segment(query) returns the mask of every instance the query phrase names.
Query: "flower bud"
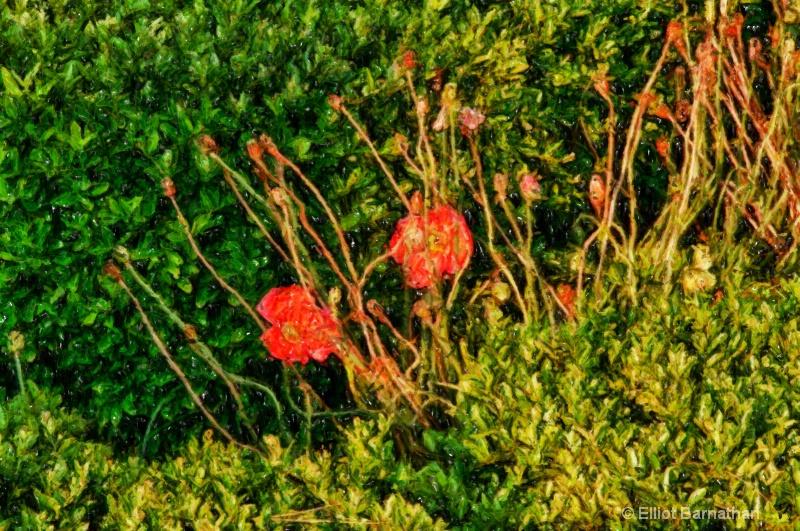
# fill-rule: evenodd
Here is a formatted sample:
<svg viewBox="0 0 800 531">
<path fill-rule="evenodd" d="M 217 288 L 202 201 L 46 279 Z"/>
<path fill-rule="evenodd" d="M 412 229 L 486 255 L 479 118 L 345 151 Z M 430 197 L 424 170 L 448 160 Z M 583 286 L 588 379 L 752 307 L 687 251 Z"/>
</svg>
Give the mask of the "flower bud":
<svg viewBox="0 0 800 531">
<path fill-rule="evenodd" d="M 8 335 L 9 343 L 9 349 L 12 354 L 17 354 L 23 350 L 25 346 L 25 339 L 23 334 L 17 331 L 13 331 Z"/>
<path fill-rule="evenodd" d="M 432 126 L 432 129 L 437 132 L 441 132 L 449 126 L 448 122 L 449 106 L 443 105 L 438 114 L 437 117 Z"/>
<path fill-rule="evenodd" d="M 248 155 L 252 160 L 256 161 L 261 159 L 263 154 L 262 148 L 256 140 L 252 139 L 247 142 L 247 147 Z"/>
<path fill-rule="evenodd" d="M 335 306 L 341 301 L 342 295 L 340 287 L 334 287 L 329 290 L 328 294 L 327 301 L 330 306 Z"/>
<path fill-rule="evenodd" d="M 494 186 L 499 198 L 504 199 L 506 195 L 508 184 L 508 179 L 507 175 L 501 173 L 497 173 L 494 175 L 493 182 Z"/>
<path fill-rule="evenodd" d="M 330 94 L 328 100 L 328 102 L 335 112 L 341 112 L 342 106 L 342 98 L 335 94 Z"/>
<path fill-rule="evenodd" d="M 528 173 L 523 175 L 520 181 L 520 191 L 525 201 L 529 202 L 538 199 L 541 195 L 541 187 L 539 183 L 537 174 L 533 173 Z"/>
<path fill-rule="evenodd" d="M 459 118 L 461 125 L 461 129 L 462 135 L 467 136 L 471 134 L 472 132 L 477 131 L 480 125 L 485 122 L 485 115 L 474 109 L 467 107 L 463 107 L 460 112 Z"/>
<path fill-rule="evenodd" d="M 414 51 L 410 50 L 406 50 L 403 54 L 402 59 L 402 64 L 404 68 L 408 69 L 412 69 L 421 64 L 417 62 L 417 55 Z"/>
<path fill-rule="evenodd" d="M 172 198 L 176 195 L 176 189 L 172 180 L 167 177 L 162 180 L 162 187 L 164 191 L 164 196 Z"/>
<path fill-rule="evenodd" d="M 188 324 L 184 329 L 184 335 L 188 342 L 195 342 L 197 339 L 197 331 L 194 325 Z"/>
<path fill-rule="evenodd" d="M 213 138 L 208 135 L 202 135 L 198 141 L 198 145 L 204 154 L 218 153 L 219 149 Z"/>
<path fill-rule="evenodd" d="M 419 115 L 425 117 L 423 116 L 427 115 L 428 109 L 428 104 L 427 99 L 423 97 L 418 100 L 416 106 L 416 110 Z"/>
<path fill-rule="evenodd" d="M 423 197 L 419 191 L 415 191 L 410 201 L 411 207 L 411 213 L 415 215 L 421 215 L 423 211 L 424 203 Z"/>
<path fill-rule="evenodd" d="M 128 250 L 123 246 L 116 246 L 113 251 L 114 256 L 117 261 L 125 263 L 130 261 L 130 256 Z"/>
<path fill-rule="evenodd" d="M 113 279 L 118 282 L 122 280 L 121 272 L 119 268 L 112 261 L 108 261 L 104 267 L 103 272 L 105 275 L 109 276 Z"/>
</svg>

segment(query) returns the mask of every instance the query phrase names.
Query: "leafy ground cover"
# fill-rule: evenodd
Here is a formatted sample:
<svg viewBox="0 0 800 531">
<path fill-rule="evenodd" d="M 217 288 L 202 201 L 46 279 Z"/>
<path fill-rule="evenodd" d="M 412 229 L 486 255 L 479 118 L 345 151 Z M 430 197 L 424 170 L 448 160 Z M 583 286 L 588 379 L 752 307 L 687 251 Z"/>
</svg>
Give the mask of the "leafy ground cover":
<svg viewBox="0 0 800 531">
<path fill-rule="evenodd" d="M 724 528 L 797 526 L 797 309 L 800 287 L 796 280 L 797 184 L 797 8 L 789 3 L 489 2 L 436 1 L 409 3 L 331 1 L 278 3 L 6 2 L 2 7 L 0 149 L 0 323 L 10 360 L 0 368 L 0 528 L 419 528 L 636 527 L 622 509 L 642 506 L 753 510 L 757 519 L 726 522 Z M 317 336 L 299 343 L 278 328 L 283 310 L 258 301 L 268 292 L 287 304 L 302 292 L 306 325 L 323 322 Z M 656 526 L 713 529 L 719 520 L 659 521 Z M 428 231 L 461 243 L 443 249 L 414 239 Z"/>
</svg>

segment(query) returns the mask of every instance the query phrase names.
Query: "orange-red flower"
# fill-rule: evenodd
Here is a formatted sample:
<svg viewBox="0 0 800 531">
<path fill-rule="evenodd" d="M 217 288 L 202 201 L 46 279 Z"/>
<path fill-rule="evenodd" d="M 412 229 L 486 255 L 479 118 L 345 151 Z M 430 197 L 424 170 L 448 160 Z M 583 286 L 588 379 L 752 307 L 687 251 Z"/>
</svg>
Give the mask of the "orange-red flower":
<svg viewBox="0 0 800 531">
<path fill-rule="evenodd" d="M 330 354 L 339 354 L 339 347 L 337 341 L 341 336 L 339 325 L 329 310 L 319 308 L 311 292 L 302 286 L 291 286 L 274 288 L 262 299 L 257 308 L 259 314 L 273 326 L 261 335 L 261 339 L 273 357 L 289 362 L 299 362 L 306 364 L 311 359 L 323 363 Z"/>
<path fill-rule="evenodd" d="M 429 210 L 424 216 L 413 213 L 399 221 L 390 242 L 392 258 L 403 267 L 404 274 L 407 285 L 416 289 L 429 287 L 438 279 L 448 275 L 453 275 L 465 268 L 473 252 L 474 245 L 472 237 L 464 217 L 449 205 L 442 205 Z"/>
</svg>

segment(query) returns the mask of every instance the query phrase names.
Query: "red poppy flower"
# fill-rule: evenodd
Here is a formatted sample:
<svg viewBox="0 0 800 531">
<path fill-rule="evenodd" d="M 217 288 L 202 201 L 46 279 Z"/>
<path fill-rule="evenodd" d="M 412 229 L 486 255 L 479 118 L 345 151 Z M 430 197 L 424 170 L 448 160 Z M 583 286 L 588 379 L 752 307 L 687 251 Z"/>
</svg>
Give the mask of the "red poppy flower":
<svg viewBox="0 0 800 531">
<path fill-rule="evenodd" d="M 273 357 L 289 362 L 299 362 L 306 364 L 311 359 L 323 363 L 330 354 L 339 354 L 338 340 L 341 336 L 338 324 L 329 310 L 318 307 L 311 292 L 299 286 L 284 287 L 274 288 L 262 299 L 257 308 L 260 315 L 273 326 L 260 337 Z"/>
<path fill-rule="evenodd" d="M 464 217 L 449 205 L 442 205 L 429 210 L 426 215 L 411 214 L 398 222 L 395 232 L 390 242 L 391 254 L 395 261 L 403 267 L 406 282 L 411 288 L 419 289 L 431 286 L 436 280 L 445 276 L 455 274 L 464 268 L 472 254 L 474 246 L 472 237 Z"/>
</svg>

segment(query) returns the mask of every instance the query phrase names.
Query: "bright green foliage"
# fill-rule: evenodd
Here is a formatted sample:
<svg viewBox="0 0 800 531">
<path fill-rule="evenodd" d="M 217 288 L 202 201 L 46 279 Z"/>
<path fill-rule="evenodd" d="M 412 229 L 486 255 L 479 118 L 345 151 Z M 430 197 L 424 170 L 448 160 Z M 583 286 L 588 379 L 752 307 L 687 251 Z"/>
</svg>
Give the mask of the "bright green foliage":
<svg viewBox="0 0 800 531">
<path fill-rule="evenodd" d="M 336 445 L 307 453 L 299 448 L 284 448 L 273 435 L 264 439 L 270 454 L 264 459 L 206 436 L 177 450 L 178 457 L 148 464 L 137 457 L 110 459 L 108 447 L 83 442 L 85 424 L 31 385 L 35 408 L 19 396 L 0 410 L 3 475 L 11 480 L 2 492 L 0 511 L 16 505 L 19 512 L 5 514 L 12 528 L 22 522 L 48 522 L 58 528 L 68 528 L 67 522 L 101 522 L 106 527 L 179 529 L 189 522 L 196 528 L 261 528 L 282 523 L 303 528 L 365 528 L 375 524 L 391 529 L 499 529 L 551 524 L 564 529 L 623 524 L 621 509 L 628 506 L 690 507 L 694 509 L 732 508 L 758 511 L 758 520 L 774 526 L 796 523 L 799 478 L 796 380 L 800 337 L 795 309 L 800 305 L 800 282 L 745 287 L 739 272 L 724 281 L 725 297 L 715 304 L 712 296 L 651 298 L 627 316 L 609 309 L 574 328 L 565 327 L 553 338 L 548 330 L 523 333 L 505 317 L 492 329 L 476 320 L 470 334 L 487 338 L 461 349 L 466 371 L 455 393 L 454 428 L 427 431 L 417 440 L 385 418 L 355 422 L 343 428 Z M 710 521 L 686 522 L 688 528 L 703 529 Z M 741 520 L 735 525 L 750 529 L 756 522 Z M 670 522 L 656 522 L 651 528 L 670 528 Z"/>
<path fill-rule="evenodd" d="M 87 423 L 85 419 L 63 408 L 59 397 L 39 390 L 35 385 L 27 383 L 31 398 L 19 395 L 0 407 L 0 508 L 0 529 L 88 529 L 88 524 L 103 512 L 103 500 L 96 495 L 96 488 L 102 484 L 112 465 L 110 447 L 85 441 Z"/>
</svg>

